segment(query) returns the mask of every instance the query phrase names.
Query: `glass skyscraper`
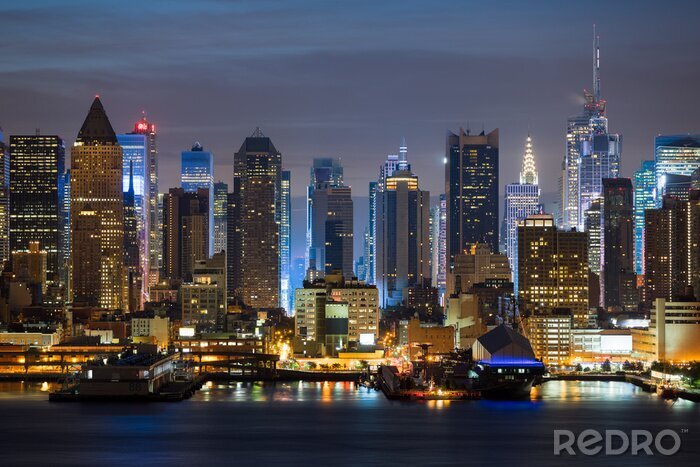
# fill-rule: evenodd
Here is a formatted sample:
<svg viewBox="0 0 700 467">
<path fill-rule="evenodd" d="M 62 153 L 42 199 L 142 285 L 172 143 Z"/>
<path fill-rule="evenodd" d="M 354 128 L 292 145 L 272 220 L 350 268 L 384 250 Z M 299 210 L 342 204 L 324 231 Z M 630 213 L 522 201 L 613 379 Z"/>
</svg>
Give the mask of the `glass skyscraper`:
<svg viewBox="0 0 700 467">
<path fill-rule="evenodd" d="M 285 309 L 288 315 L 292 315 L 293 305 L 293 293 L 291 277 L 291 175 L 291 171 L 287 170 L 281 170 L 281 186 L 280 209 L 280 225 L 279 229 L 280 241 L 279 249 L 280 253 L 279 263 L 280 273 L 280 307 Z"/>
<path fill-rule="evenodd" d="M 665 190 L 667 175 L 676 175 L 691 176 L 694 171 L 700 167 L 700 135 L 660 135 L 655 138 L 655 166 L 656 188 L 656 206 L 661 207 L 661 195 Z"/>
<path fill-rule="evenodd" d="M 9 243 L 9 153 L 4 143 L 2 128 L 0 128 L 0 267 L 4 268 L 5 261 L 9 261 L 10 252 Z"/>
<path fill-rule="evenodd" d="M 635 247 L 635 272 L 639 275 L 644 274 L 644 238 L 645 210 L 656 208 L 655 201 L 656 184 L 655 167 L 655 161 L 647 160 L 649 161 L 642 161 L 641 167 L 634 175 L 634 215 L 635 219 L 634 223 Z"/>
<path fill-rule="evenodd" d="M 214 156 L 211 152 L 205 151 L 199 142 L 195 142 L 190 151 L 183 151 L 181 154 L 181 186 L 186 192 L 195 193 L 199 189 L 205 189 L 209 190 L 209 255 L 212 256 L 214 252 L 214 180 L 213 176 L 214 162 Z"/>
<path fill-rule="evenodd" d="M 218 253 L 222 251 L 226 250 L 227 234 L 227 212 L 228 184 L 221 182 L 214 183 L 214 253 Z"/>
</svg>

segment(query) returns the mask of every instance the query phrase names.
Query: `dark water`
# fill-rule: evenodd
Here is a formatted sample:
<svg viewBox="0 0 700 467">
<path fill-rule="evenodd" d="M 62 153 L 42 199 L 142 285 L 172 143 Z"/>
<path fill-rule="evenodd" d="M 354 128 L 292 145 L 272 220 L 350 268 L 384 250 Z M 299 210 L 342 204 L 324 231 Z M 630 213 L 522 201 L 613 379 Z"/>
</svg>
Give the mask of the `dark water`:
<svg viewBox="0 0 700 467">
<path fill-rule="evenodd" d="M 363 466 L 370 465 L 562 465 L 566 464 L 629 465 L 698 465 L 700 450 L 700 405 L 681 400 L 671 404 L 624 382 L 550 382 L 533 391 L 533 400 L 522 402 L 473 401 L 412 403 L 387 401 L 381 393 L 356 390 L 350 383 L 238 384 L 207 386 L 192 399 L 181 403 L 110 403 L 98 404 L 48 403 L 40 384 L 0 383 L 0 466 L 29 465 L 84 465 L 88 466 L 137 465 L 257 465 Z M 578 432 L 586 428 L 659 431 L 668 428 L 680 433 L 683 448 L 675 456 L 559 457 L 553 455 L 553 429 L 567 429 Z"/>
</svg>

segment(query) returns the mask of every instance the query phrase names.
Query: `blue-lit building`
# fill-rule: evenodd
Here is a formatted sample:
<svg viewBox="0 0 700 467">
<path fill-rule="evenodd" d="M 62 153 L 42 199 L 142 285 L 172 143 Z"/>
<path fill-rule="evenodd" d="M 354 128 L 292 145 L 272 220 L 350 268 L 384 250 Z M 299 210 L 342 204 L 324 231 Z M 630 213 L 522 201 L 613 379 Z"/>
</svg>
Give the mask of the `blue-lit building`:
<svg viewBox="0 0 700 467">
<path fill-rule="evenodd" d="M 655 208 L 655 196 L 656 186 L 655 165 L 654 161 L 649 160 L 647 161 L 642 161 L 641 167 L 634 175 L 634 209 L 635 225 L 634 229 L 635 239 L 635 272 L 639 275 L 644 274 L 644 238 L 645 210 Z"/>
<path fill-rule="evenodd" d="M 148 185 L 149 181 L 148 172 L 148 163 L 147 140 L 145 135 L 141 134 L 118 134 L 117 139 L 119 144 L 122 148 L 123 156 L 123 190 L 125 193 L 129 191 L 130 177 L 130 171 L 133 166 L 133 185 L 135 206 L 137 218 L 138 227 L 140 231 L 144 230 L 147 226 L 148 218 Z"/>
<path fill-rule="evenodd" d="M 181 154 L 181 187 L 187 192 L 195 193 L 199 189 L 205 189 L 209 190 L 209 256 L 213 255 L 214 251 L 214 180 L 213 176 L 214 170 L 214 156 L 210 151 L 205 151 L 199 142 L 195 142 L 190 151 L 183 151 Z"/>
<path fill-rule="evenodd" d="M 280 255 L 279 261 L 280 279 L 280 307 L 285 309 L 290 316 L 293 309 L 293 299 L 291 253 L 291 171 L 282 169 L 281 174 L 280 223 L 279 232 L 280 238 L 280 243 L 279 247 Z"/>
<path fill-rule="evenodd" d="M 691 176 L 696 169 L 700 168 L 700 135 L 660 135 L 655 138 L 655 166 L 656 188 L 656 208 L 661 206 L 662 195 L 666 190 L 667 175 L 676 175 Z"/>
</svg>

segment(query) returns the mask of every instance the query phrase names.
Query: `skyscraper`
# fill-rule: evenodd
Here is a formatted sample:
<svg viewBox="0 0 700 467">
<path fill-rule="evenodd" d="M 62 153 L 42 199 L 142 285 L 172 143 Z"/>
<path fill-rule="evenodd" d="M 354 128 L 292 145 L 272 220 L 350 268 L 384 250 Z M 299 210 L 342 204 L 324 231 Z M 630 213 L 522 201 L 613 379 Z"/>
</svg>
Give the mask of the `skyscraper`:
<svg viewBox="0 0 700 467">
<path fill-rule="evenodd" d="M 601 270 L 601 261 L 603 256 L 601 249 L 602 242 L 601 237 L 601 228 L 603 223 L 601 220 L 602 209 L 601 204 L 602 199 L 599 198 L 592 201 L 591 205 L 585 213 L 584 230 L 587 234 L 588 238 L 588 257 L 589 271 L 599 277 Z"/>
<path fill-rule="evenodd" d="M 158 215 L 158 198 L 159 194 L 158 187 L 158 166 L 157 147 L 156 143 L 157 139 L 156 126 L 148 121 L 144 112 L 141 119 L 135 125 L 131 134 L 136 134 L 143 135 L 146 139 L 146 164 L 147 170 L 144 184 L 147 189 L 144 195 L 148 201 L 148 207 L 146 211 L 148 230 L 148 239 L 147 244 L 149 252 L 147 262 L 145 258 L 142 258 L 142 264 L 147 264 L 149 269 L 148 279 L 150 284 L 157 282 L 158 274 L 160 267 L 160 258 L 162 254 L 162 230 L 159 226 Z"/>
<path fill-rule="evenodd" d="M 419 189 L 418 177 L 408 170 L 398 170 L 385 180 L 384 189 L 377 194 L 377 208 L 376 215 L 377 239 L 376 262 L 377 285 L 381 307 L 396 306 L 405 301 L 404 290 L 412 286 L 423 286 L 430 277 L 429 213 L 430 193 Z"/>
<path fill-rule="evenodd" d="M 367 284 L 372 285 L 376 284 L 376 203 L 378 187 L 378 182 L 372 180 L 369 184 L 369 194 L 368 198 L 369 204 L 369 220 L 367 236 L 366 259 L 366 276 L 365 280 Z"/>
<path fill-rule="evenodd" d="M 626 178 L 603 179 L 603 196 L 601 220 L 601 247 L 602 257 L 600 261 L 601 265 L 601 303 L 606 308 L 619 308 L 625 306 L 624 297 L 629 294 L 625 289 L 628 283 L 637 284 L 634 275 L 634 253 L 633 232 L 634 228 L 633 211 L 633 193 L 631 180 Z"/>
<path fill-rule="evenodd" d="M 284 169 L 281 173 L 281 192 L 279 222 L 279 233 L 280 237 L 279 254 L 280 282 L 280 302 L 279 306 L 289 313 L 290 315 L 293 307 L 293 290 L 291 286 L 291 172 Z"/>
<path fill-rule="evenodd" d="M 133 167 L 133 161 L 132 161 L 127 172 L 129 181 L 127 189 L 124 193 L 124 259 L 127 272 L 127 281 L 128 295 L 127 308 L 131 313 L 141 308 L 142 280 L 143 280 L 142 267 L 140 259 L 140 242 L 139 233 L 145 231 L 139 227 L 139 217 L 136 206 L 136 198 L 134 186 Z"/>
<path fill-rule="evenodd" d="M 70 284 L 71 276 L 70 272 L 71 258 L 71 238 L 70 234 L 71 230 L 71 180 L 70 169 L 67 169 L 64 175 L 62 203 L 62 226 L 63 232 L 61 236 L 61 248 L 62 274 L 61 281 L 64 285 L 66 290 L 71 290 Z"/>
<path fill-rule="evenodd" d="M 497 128 L 486 135 L 483 131 L 478 135 L 471 135 L 460 128 L 459 135 L 448 132 L 445 163 L 445 192 L 447 203 L 447 247 L 450 266 L 454 260 L 454 256 L 466 250 L 471 243 L 487 243 L 493 252 L 498 251 L 499 241 L 498 224 L 499 220 L 498 209 L 499 133 Z"/>
<path fill-rule="evenodd" d="M 535 214 L 520 222 L 518 226 L 518 285 L 519 295 L 528 314 L 540 312 L 550 312 L 557 308 L 569 308 L 577 325 L 585 327 L 588 323 L 588 272 L 587 239 L 586 232 L 560 231 L 555 227 L 553 216 L 549 215 Z"/>
<path fill-rule="evenodd" d="M 123 182 L 123 157 L 121 148 L 100 100 L 96 97 L 80 130 L 71 152 L 71 204 L 72 282 L 74 300 L 82 299 L 99 304 L 103 308 L 122 309 L 125 288 Z M 86 271 L 81 262 L 97 263 Z M 96 255 L 97 239 L 99 239 L 99 250 Z M 90 276 L 98 270 L 97 276 Z"/>
<path fill-rule="evenodd" d="M 431 262 L 432 269 L 431 274 L 433 286 L 437 288 L 440 295 L 444 294 L 446 290 L 447 275 L 446 248 L 446 228 L 447 206 L 446 199 L 444 194 L 440 194 L 439 199 L 439 204 L 436 206 L 432 215 L 432 242 Z"/>
<path fill-rule="evenodd" d="M 526 139 L 525 150 L 522 167 L 518 183 L 506 184 L 505 209 L 504 217 L 506 241 L 506 254 L 509 260 L 514 282 L 516 296 L 517 292 L 518 269 L 517 264 L 517 230 L 518 222 L 539 211 L 540 201 L 540 192 L 538 184 L 538 175 L 535 164 L 531 137 L 529 134 Z"/>
<path fill-rule="evenodd" d="M 171 188 L 168 193 L 164 195 L 163 208 L 164 225 L 163 230 L 163 272 L 166 277 L 177 280 L 191 281 L 195 262 L 208 258 L 208 241 L 210 237 L 208 231 L 209 202 L 210 198 L 208 190 L 200 188 L 193 193 L 180 188 Z"/>
<path fill-rule="evenodd" d="M 65 168 L 65 148 L 63 140 L 58 135 L 38 135 L 10 136 L 10 253 L 29 251 L 29 242 L 39 242 L 39 249 L 47 252 L 47 268 L 45 281 L 59 281 L 63 270 L 61 243 L 63 232 L 63 188 Z"/>
<path fill-rule="evenodd" d="M 691 176 L 694 171 L 700 167 L 700 135 L 660 135 L 655 138 L 655 166 L 656 188 L 656 206 L 659 207 L 662 203 L 662 195 L 665 191 L 666 180 L 668 175 L 680 175 Z"/>
<path fill-rule="evenodd" d="M 0 127 L 0 268 L 4 268 L 5 261 L 9 261 L 10 257 L 9 226 L 9 176 L 10 172 L 9 159 L 9 153 L 5 145 L 2 129 Z"/>
<path fill-rule="evenodd" d="M 147 134 L 120 134 L 116 136 L 123 153 L 123 192 L 128 194 L 130 183 L 133 190 L 134 216 L 136 223 L 135 239 L 138 252 L 139 264 L 129 266 L 132 275 L 136 274 L 147 280 L 149 272 L 150 208 L 149 170 L 148 141 Z"/>
<path fill-rule="evenodd" d="M 199 142 L 195 142 L 190 151 L 183 151 L 181 154 L 181 187 L 187 192 L 193 193 L 200 189 L 206 189 L 209 193 L 209 199 L 208 228 L 209 236 L 208 255 L 212 256 L 214 252 L 214 180 L 213 176 L 214 166 L 214 155 L 210 152 L 204 151 L 203 147 Z"/>
<path fill-rule="evenodd" d="M 655 208 L 655 192 L 656 188 L 655 165 L 655 161 L 642 161 L 641 168 L 634 175 L 634 205 L 635 217 L 634 221 L 635 247 L 635 272 L 639 275 L 644 274 L 644 236 L 645 214 L 645 210 Z"/>
<path fill-rule="evenodd" d="M 600 54 L 599 39 L 594 30 L 593 53 L 593 92 L 584 91 L 584 110 L 581 115 L 569 118 L 567 126 L 567 151 L 564 163 L 564 178 L 562 186 L 563 225 L 565 229 L 576 228 L 582 231 L 585 221 L 585 211 L 589 209 L 593 200 L 602 196 L 602 178 L 616 178 L 619 173 L 622 139 L 620 135 L 609 133 L 606 113 L 606 101 L 601 98 L 600 81 Z"/>
<path fill-rule="evenodd" d="M 258 127 L 251 136 L 247 137 L 234 157 L 234 193 L 236 189 L 236 178 L 240 184 L 240 208 L 239 212 L 240 240 L 241 299 L 244 305 L 255 308 L 278 308 L 280 291 L 279 276 L 279 224 L 281 207 L 281 179 L 282 155 Z"/>
<path fill-rule="evenodd" d="M 226 250 L 227 228 L 227 210 L 228 184 L 220 181 L 214 184 L 214 253 L 218 253 L 222 251 Z"/>
<path fill-rule="evenodd" d="M 307 277 L 311 280 L 340 270 L 345 277 L 353 277 L 353 203 L 351 195 L 351 188 L 343 184 L 342 175 L 342 167 L 338 159 L 315 159 L 311 172 L 311 179 L 307 191 L 308 195 L 307 204 L 309 217 L 307 221 L 308 229 L 307 235 L 309 248 L 307 253 L 308 265 Z"/>
<path fill-rule="evenodd" d="M 240 265 L 241 263 L 241 218 L 240 182 L 240 178 L 235 177 L 233 181 L 233 191 L 227 195 L 227 245 L 226 254 L 227 276 L 227 301 L 230 303 L 236 303 L 240 304 L 242 300 L 242 277 Z"/>
</svg>

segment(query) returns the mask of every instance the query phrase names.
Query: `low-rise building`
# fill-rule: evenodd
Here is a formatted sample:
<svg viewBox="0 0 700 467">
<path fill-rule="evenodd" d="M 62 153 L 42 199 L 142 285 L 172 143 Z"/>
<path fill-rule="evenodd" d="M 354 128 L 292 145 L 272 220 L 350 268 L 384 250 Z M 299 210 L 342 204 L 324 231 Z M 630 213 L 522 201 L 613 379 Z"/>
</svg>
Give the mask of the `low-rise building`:
<svg viewBox="0 0 700 467">
<path fill-rule="evenodd" d="M 428 354 L 443 354 L 448 353 L 454 350 L 455 336 L 455 328 L 451 326 L 441 326 L 435 323 L 421 323 L 418 318 L 412 318 L 408 324 L 408 343 L 409 353 L 411 360 L 415 360 L 421 355 L 425 357 L 422 346 L 428 346 Z"/>
<path fill-rule="evenodd" d="M 542 361 L 547 366 L 559 367 L 568 365 L 571 357 L 571 332 L 573 325 L 572 314 L 567 310 L 557 309 L 550 312 L 542 312 L 533 314 L 527 318 L 526 331 L 526 336 L 530 342 L 536 357 Z"/>
<path fill-rule="evenodd" d="M 50 347 L 59 344 L 61 335 L 57 330 L 56 332 L 45 333 L 39 332 L 0 332 L 0 344 L 21 345 L 43 347 Z"/>
<path fill-rule="evenodd" d="M 454 348 L 467 349 L 471 347 L 475 340 L 486 332 L 486 327 L 480 314 L 480 300 L 476 295 L 460 293 L 458 294 L 452 294 L 447 300 L 447 309 L 445 321 L 445 326 L 451 326 L 455 329 L 455 334 Z"/>
<path fill-rule="evenodd" d="M 155 317 L 136 317 L 131 319 L 131 330 L 132 340 L 137 343 L 154 343 L 160 349 L 167 349 L 169 344 L 169 336 L 170 332 L 169 325 L 169 318 L 165 317 L 153 316 Z"/>
<path fill-rule="evenodd" d="M 645 330 L 633 329 L 633 351 L 635 356 L 648 362 L 658 361 L 679 362 L 700 361 L 700 302 L 669 302 L 662 298 L 658 298 L 653 303 L 653 307 L 650 318 L 649 328 Z"/>
</svg>

